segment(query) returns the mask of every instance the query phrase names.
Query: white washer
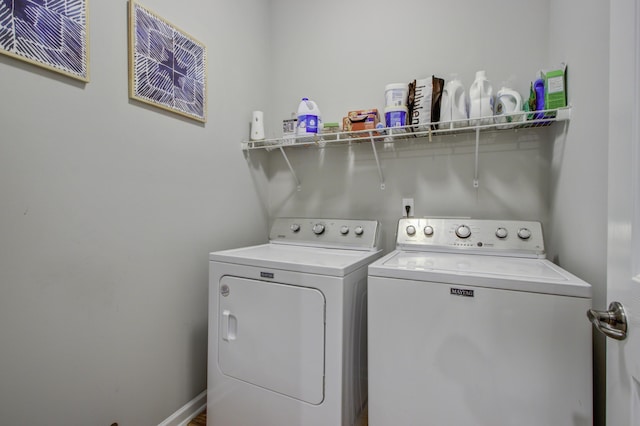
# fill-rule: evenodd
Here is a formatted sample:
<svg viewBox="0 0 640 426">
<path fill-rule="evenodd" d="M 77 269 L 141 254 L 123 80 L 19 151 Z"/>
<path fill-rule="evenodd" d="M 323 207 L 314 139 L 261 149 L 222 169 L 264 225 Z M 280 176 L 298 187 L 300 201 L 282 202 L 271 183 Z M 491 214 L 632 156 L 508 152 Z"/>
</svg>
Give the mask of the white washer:
<svg viewBox="0 0 640 426">
<path fill-rule="evenodd" d="M 369 266 L 368 295 L 369 389 L 369 425 L 374 426 L 405 425 L 489 425 L 493 426 L 592 425 L 592 347 L 590 323 L 584 319 L 586 310 L 591 307 L 591 286 L 546 259 L 541 226 L 536 222 L 455 219 L 409 218 L 398 221 L 397 249 Z"/>
<path fill-rule="evenodd" d="M 366 294 L 367 266 L 383 254 L 378 247 L 379 225 L 376 221 L 291 218 L 275 219 L 268 244 L 210 253 L 209 311 L 209 341 L 207 411 L 208 424 L 218 426 L 353 425 L 367 401 L 366 365 Z"/>
</svg>

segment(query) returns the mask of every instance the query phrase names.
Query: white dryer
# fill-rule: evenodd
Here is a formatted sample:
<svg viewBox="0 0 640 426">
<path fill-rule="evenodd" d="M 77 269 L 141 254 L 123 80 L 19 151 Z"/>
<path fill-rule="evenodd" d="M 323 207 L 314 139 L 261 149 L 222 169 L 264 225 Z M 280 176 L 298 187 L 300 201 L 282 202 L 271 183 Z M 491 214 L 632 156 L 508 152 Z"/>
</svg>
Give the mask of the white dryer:
<svg viewBox="0 0 640 426">
<path fill-rule="evenodd" d="M 592 425 L 592 352 L 591 325 L 583 318 L 591 303 L 591 286 L 545 259 L 542 227 L 536 222 L 422 218 L 400 219 L 397 232 L 397 249 L 369 266 L 368 296 L 369 386 L 369 422 L 370 426 L 409 425 L 497 426 Z"/>
<path fill-rule="evenodd" d="M 267 244 L 210 253 L 208 389 L 207 394 L 207 424 L 218 426 L 305 426 L 352 425 L 367 402 L 366 309 L 367 266 L 383 254 L 378 247 L 379 225 L 377 221 L 291 218 L 278 218 L 273 224 Z"/>
</svg>

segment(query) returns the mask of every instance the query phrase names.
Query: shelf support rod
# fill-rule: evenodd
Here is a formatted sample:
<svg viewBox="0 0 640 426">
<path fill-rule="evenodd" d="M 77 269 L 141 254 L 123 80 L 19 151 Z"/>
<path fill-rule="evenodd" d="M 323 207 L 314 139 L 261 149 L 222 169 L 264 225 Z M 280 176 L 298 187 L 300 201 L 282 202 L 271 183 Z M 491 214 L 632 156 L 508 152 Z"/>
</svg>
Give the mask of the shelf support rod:
<svg viewBox="0 0 640 426">
<path fill-rule="evenodd" d="M 378 170 L 380 181 L 380 189 L 384 191 L 385 187 L 384 176 L 382 171 L 381 166 L 375 145 L 374 137 L 373 136 L 373 132 L 369 132 L 370 139 L 372 148 L 376 162 Z"/>
<path fill-rule="evenodd" d="M 479 167 L 479 148 L 480 132 L 480 128 L 478 127 L 476 128 L 475 153 L 475 171 L 474 176 L 473 185 L 474 189 L 479 187 L 478 173 Z"/>
<path fill-rule="evenodd" d="M 301 187 L 300 181 L 299 180 L 287 156 L 282 146 L 280 146 L 279 149 L 291 173 L 296 184 L 296 187 L 297 191 L 300 191 Z"/>
</svg>

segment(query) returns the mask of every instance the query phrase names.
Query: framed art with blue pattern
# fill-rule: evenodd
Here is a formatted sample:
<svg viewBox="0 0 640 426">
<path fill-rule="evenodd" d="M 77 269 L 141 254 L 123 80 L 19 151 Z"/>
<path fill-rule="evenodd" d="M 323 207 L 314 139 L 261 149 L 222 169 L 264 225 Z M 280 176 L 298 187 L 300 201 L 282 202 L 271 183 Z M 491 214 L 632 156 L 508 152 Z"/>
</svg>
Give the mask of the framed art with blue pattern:
<svg viewBox="0 0 640 426">
<path fill-rule="evenodd" d="M 202 122 L 206 122 L 206 49 L 203 44 L 149 10 L 131 0 L 129 12 L 129 94 L 131 98 L 153 105 Z"/>
<path fill-rule="evenodd" d="M 89 81 L 88 48 L 87 0 L 0 0 L 0 53 L 8 55 L 86 82 Z"/>
</svg>

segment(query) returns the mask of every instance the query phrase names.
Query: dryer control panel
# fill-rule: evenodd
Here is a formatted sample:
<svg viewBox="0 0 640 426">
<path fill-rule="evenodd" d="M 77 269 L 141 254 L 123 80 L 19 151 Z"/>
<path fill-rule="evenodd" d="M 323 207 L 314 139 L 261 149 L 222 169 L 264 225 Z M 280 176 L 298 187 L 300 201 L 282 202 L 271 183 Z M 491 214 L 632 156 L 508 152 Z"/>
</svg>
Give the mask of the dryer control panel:
<svg viewBox="0 0 640 426">
<path fill-rule="evenodd" d="M 545 253 L 541 223 L 532 221 L 483 220 L 464 218 L 401 218 L 398 223 L 396 244 L 398 249 L 461 253 L 466 251 L 478 254 L 524 257 L 545 258 Z"/>
<path fill-rule="evenodd" d="M 274 243 L 293 244 L 309 246 L 365 250 L 378 250 L 380 227 L 378 222 L 374 220 L 334 219 L 302 218 L 276 218 L 269 234 L 270 242 Z"/>
</svg>

